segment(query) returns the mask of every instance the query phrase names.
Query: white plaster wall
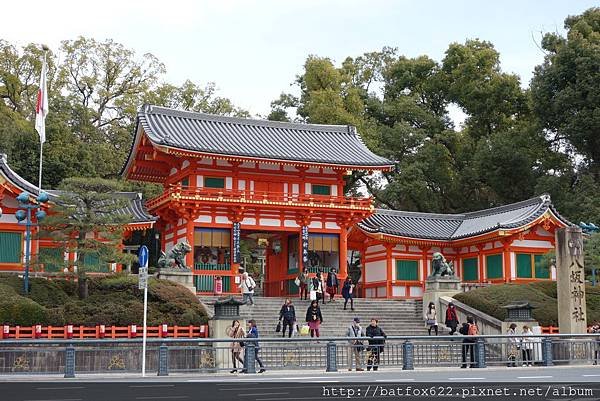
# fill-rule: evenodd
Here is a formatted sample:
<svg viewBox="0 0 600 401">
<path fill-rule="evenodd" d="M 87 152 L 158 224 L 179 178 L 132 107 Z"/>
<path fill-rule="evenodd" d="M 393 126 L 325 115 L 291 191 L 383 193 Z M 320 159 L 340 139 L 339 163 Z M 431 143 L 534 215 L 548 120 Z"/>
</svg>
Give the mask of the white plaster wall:
<svg viewBox="0 0 600 401">
<path fill-rule="evenodd" d="M 510 274 L 512 279 L 516 278 L 516 255 L 514 252 L 510 252 L 510 264 L 511 262 L 510 270 Z"/>
<path fill-rule="evenodd" d="M 177 232 L 178 237 L 179 236 L 186 235 L 187 233 L 187 229 L 185 228 L 181 229 L 180 228 Z"/>
<path fill-rule="evenodd" d="M 406 295 L 406 287 L 404 286 L 392 286 L 392 296 L 399 297 L 405 297 Z"/>
<path fill-rule="evenodd" d="M 208 165 L 212 165 L 212 159 L 210 158 L 203 158 L 199 161 L 198 162 L 199 164 Z"/>
<path fill-rule="evenodd" d="M 492 249 L 493 248 L 492 243 L 486 243 L 484 246 L 484 250 Z"/>
<path fill-rule="evenodd" d="M 299 194 L 299 184 L 292 184 L 292 194 L 297 194 L 295 195 Z"/>
<path fill-rule="evenodd" d="M 232 166 L 225 160 L 217 159 L 216 163 L 218 167 L 219 166 L 222 166 L 227 167 Z"/>
<path fill-rule="evenodd" d="M 281 165 L 275 164 L 268 164 L 260 163 L 259 165 L 259 169 L 264 170 L 279 170 L 280 166 Z"/>
<path fill-rule="evenodd" d="M 280 226 L 280 220 L 278 219 L 272 219 L 264 218 L 260 218 L 259 223 L 260 225 L 265 226 Z"/>
<path fill-rule="evenodd" d="M 293 166 L 288 165 L 284 165 L 283 168 L 284 171 L 289 172 L 297 172 L 298 170 Z"/>
<path fill-rule="evenodd" d="M 309 228 L 313 228 L 322 229 L 323 227 L 323 226 L 322 222 L 318 221 L 314 221 L 310 223 Z"/>
<path fill-rule="evenodd" d="M 231 190 L 233 186 L 232 181 L 232 177 L 226 177 L 225 180 L 225 189 L 227 189 Z"/>
<path fill-rule="evenodd" d="M 382 261 L 368 262 L 365 265 L 365 278 L 366 282 L 370 282 L 383 281 L 387 280 L 387 265 L 386 260 L 380 260 Z"/>
<path fill-rule="evenodd" d="M 338 194 L 338 186 L 336 185 L 331 185 L 331 195 L 333 196 L 337 196 Z"/>
<path fill-rule="evenodd" d="M 421 252 L 420 248 L 417 246 L 410 246 L 409 249 L 410 252 Z"/>
<path fill-rule="evenodd" d="M 284 219 L 284 227 L 291 227 L 296 228 L 300 227 L 296 222 L 295 220 L 290 220 L 286 219 L 285 221 Z"/>
<path fill-rule="evenodd" d="M 14 214 L 2 214 L 2 215 L 0 218 L 0 223 L 11 223 L 15 224 L 19 222 L 18 221 L 16 218 Z"/>
<path fill-rule="evenodd" d="M 413 297 L 421 297 L 423 294 L 423 290 L 421 286 L 411 286 L 410 289 L 410 296 Z"/>
<path fill-rule="evenodd" d="M 245 217 L 241 222 L 242 225 L 256 225 L 256 218 L 249 217 Z"/>
<path fill-rule="evenodd" d="M 467 253 L 469 252 L 469 248 L 467 247 L 462 247 L 460 251 L 460 253 Z"/>
<path fill-rule="evenodd" d="M 216 216 L 215 219 L 215 223 L 227 224 L 231 223 L 231 222 L 228 217 L 224 216 Z"/>
<path fill-rule="evenodd" d="M 170 242 L 172 241 L 165 243 L 165 253 L 168 253 L 174 246 L 174 242 Z"/>
<path fill-rule="evenodd" d="M 541 226 L 537 226 L 536 229 L 536 233 L 541 236 L 555 237 L 553 236 L 555 235 L 546 230 L 542 227 Z"/>
<path fill-rule="evenodd" d="M 452 248 L 444 248 L 442 253 L 445 255 L 452 254 L 456 254 L 455 250 Z"/>
<path fill-rule="evenodd" d="M 170 233 L 165 236 L 165 240 L 169 240 L 173 238 L 174 236 L 174 234 L 172 233 Z"/>
<path fill-rule="evenodd" d="M 184 160 L 182 163 L 182 169 L 183 169 L 189 166 L 190 164 L 190 163 L 188 160 Z"/>
<path fill-rule="evenodd" d="M 195 222 L 204 223 L 212 223 L 212 216 L 205 215 L 201 215 L 203 216 L 199 216 L 196 220 L 194 220 Z"/>
<path fill-rule="evenodd" d="M 519 247 L 530 247 L 547 248 L 551 248 L 553 247 L 550 241 L 530 240 L 516 240 L 512 242 L 512 246 Z"/>
<path fill-rule="evenodd" d="M 311 188 L 311 184 L 309 183 L 305 183 L 305 193 L 308 194 L 312 194 Z"/>
<path fill-rule="evenodd" d="M 204 177 L 202 175 L 198 175 L 197 177 L 196 175 L 196 186 L 200 188 L 203 187 L 204 187 Z"/>
<path fill-rule="evenodd" d="M 307 168 L 307 173 L 314 173 L 319 174 L 320 172 L 319 168 L 316 168 L 312 167 L 308 169 Z"/>
<path fill-rule="evenodd" d="M 478 252 L 478 248 L 475 246 L 471 246 L 470 248 L 470 252 Z"/>
<path fill-rule="evenodd" d="M 283 186 L 283 191 L 284 195 L 287 195 L 288 193 L 288 183 L 284 183 Z"/>
<path fill-rule="evenodd" d="M 400 244 L 396 245 L 393 249 L 399 251 L 406 251 L 406 247 L 405 245 L 401 245 Z"/>
<path fill-rule="evenodd" d="M 384 251 L 387 249 L 382 245 L 373 245 L 375 246 L 371 246 L 366 249 L 366 254 L 370 254 Z"/>
<path fill-rule="evenodd" d="M 497 248 L 503 248 L 503 244 L 499 241 L 495 241 L 497 242 L 494 242 L 494 247 Z"/>
<path fill-rule="evenodd" d="M 170 171 L 170 175 L 172 175 L 176 174 L 178 170 L 176 168 L 172 168 Z"/>
<path fill-rule="evenodd" d="M 330 229 L 338 229 L 340 228 L 338 224 L 334 222 L 326 222 L 325 224 L 325 228 Z"/>
<path fill-rule="evenodd" d="M 376 293 L 376 289 L 374 288 L 367 288 L 365 292 L 365 297 L 368 298 L 375 298 Z"/>
<path fill-rule="evenodd" d="M 244 180 L 238 180 L 238 189 L 241 190 L 245 190 L 246 188 L 246 181 Z"/>
<path fill-rule="evenodd" d="M 377 287 L 377 296 L 380 297 L 387 297 L 387 287 Z"/>
</svg>

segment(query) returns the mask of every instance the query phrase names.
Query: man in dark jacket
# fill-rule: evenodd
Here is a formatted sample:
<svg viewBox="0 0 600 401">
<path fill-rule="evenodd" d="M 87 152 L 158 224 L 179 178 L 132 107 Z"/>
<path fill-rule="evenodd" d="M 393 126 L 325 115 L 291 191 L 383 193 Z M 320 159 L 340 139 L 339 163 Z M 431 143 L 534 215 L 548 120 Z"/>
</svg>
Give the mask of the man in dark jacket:
<svg viewBox="0 0 600 401">
<path fill-rule="evenodd" d="M 385 339 L 387 336 L 383 330 L 378 326 L 378 319 L 372 318 L 369 325 L 366 330 L 366 336 L 372 338 L 368 340 L 369 346 L 367 350 L 368 354 L 367 365 L 367 371 L 371 370 L 373 367 L 373 371 L 377 371 L 380 361 L 380 356 L 384 349 Z M 378 337 L 380 338 L 373 338 Z"/>
<path fill-rule="evenodd" d="M 279 322 L 283 321 L 282 337 L 285 337 L 286 327 L 289 327 L 289 338 L 291 338 L 293 330 L 294 325 L 296 324 L 296 320 L 295 309 L 292 303 L 291 299 L 287 298 L 285 302 L 280 311 L 279 318 Z"/>
<path fill-rule="evenodd" d="M 478 335 L 478 330 L 476 325 L 472 316 L 467 316 L 467 322 L 462 324 L 461 328 L 459 329 L 459 333 L 463 336 L 462 353 L 461 351 L 462 363 L 461 368 L 467 368 L 467 366 L 471 367 L 471 368 L 475 367 L 475 347 L 476 339 L 471 336 Z M 467 355 L 471 356 L 470 357 L 470 365 L 467 364 Z"/>
</svg>

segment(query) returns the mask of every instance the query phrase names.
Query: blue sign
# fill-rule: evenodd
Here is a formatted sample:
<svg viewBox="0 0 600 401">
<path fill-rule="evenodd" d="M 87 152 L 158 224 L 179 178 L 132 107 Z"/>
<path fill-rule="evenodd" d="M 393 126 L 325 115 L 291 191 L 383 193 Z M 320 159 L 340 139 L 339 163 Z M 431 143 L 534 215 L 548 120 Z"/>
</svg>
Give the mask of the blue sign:
<svg viewBox="0 0 600 401">
<path fill-rule="evenodd" d="M 149 252 L 147 247 L 143 244 L 140 248 L 138 253 L 139 263 L 141 267 L 147 267 L 148 265 L 148 256 Z"/>
<path fill-rule="evenodd" d="M 309 236 L 308 227 L 306 226 L 302 226 L 301 228 L 302 258 L 302 267 L 308 267 L 308 263 L 309 243 Z"/>
<path fill-rule="evenodd" d="M 239 263 L 241 262 L 240 239 L 240 232 L 241 226 L 239 222 L 235 222 L 234 224 L 233 222 L 233 230 L 232 234 L 233 238 L 233 250 L 232 254 L 233 258 L 233 263 Z"/>
</svg>

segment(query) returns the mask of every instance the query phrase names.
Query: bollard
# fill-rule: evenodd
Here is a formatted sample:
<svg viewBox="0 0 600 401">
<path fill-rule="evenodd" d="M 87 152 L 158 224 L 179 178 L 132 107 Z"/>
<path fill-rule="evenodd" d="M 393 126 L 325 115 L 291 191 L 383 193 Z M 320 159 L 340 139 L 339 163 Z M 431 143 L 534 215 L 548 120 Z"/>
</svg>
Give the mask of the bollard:
<svg viewBox="0 0 600 401">
<path fill-rule="evenodd" d="M 41 338 L 42 332 L 42 326 L 38 324 L 39 325 L 35 325 L 34 332 L 34 338 L 37 339 Z"/>
<path fill-rule="evenodd" d="M 68 339 L 72 339 L 73 337 L 73 326 L 72 324 L 68 324 L 66 328 L 66 338 Z"/>
<path fill-rule="evenodd" d="M 164 343 L 159 346 L 159 350 L 158 357 L 159 358 L 158 365 L 158 376 L 168 376 L 168 347 Z"/>
<path fill-rule="evenodd" d="M 166 324 L 162 324 L 160 327 L 160 331 L 159 336 L 162 337 L 167 337 L 168 335 L 168 325 Z"/>
<path fill-rule="evenodd" d="M 68 344 L 65 350 L 65 365 L 64 378 L 75 378 L 75 349 L 72 344 Z"/>
<path fill-rule="evenodd" d="M 542 341 L 542 366 L 553 366 L 553 357 L 552 340 L 549 338 L 543 338 Z"/>
<path fill-rule="evenodd" d="M 104 339 L 106 334 L 106 329 L 105 325 L 101 324 L 103 325 L 99 325 L 99 337 L 100 339 Z"/>
<path fill-rule="evenodd" d="M 245 373 L 256 373 L 255 362 L 255 342 L 246 342 L 245 346 L 244 361 L 244 369 Z"/>
<path fill-rule="evenodd" d="M 410 341 L 406 340 L 403 344 L 402 346 L 403 350 L 403 365 L 402 369 L 405 370 L 414 370 L 414 346 Z"/>
<path fill-rule="evenodd" d="M 130 330 L 130 338 L 134 338 L 137 337 L 137 326 L 134 324 L 132 324 Z"/>
<path fill-rule="evenodd" d="M 486 364 L 485 345 L 484 339 L 480 338 L 479 337 L 476 341 L 475 347 L 476 363 L 476 367 L 479 368 L 486 368 Z"/>
<path fill-rule="evenodd" d="M 334 341 L 329 341 L 327 345 L 327 353 L 326 355 L 327 357 L 326 372 L 337 372 L 337 346 Z"/>
</svg>

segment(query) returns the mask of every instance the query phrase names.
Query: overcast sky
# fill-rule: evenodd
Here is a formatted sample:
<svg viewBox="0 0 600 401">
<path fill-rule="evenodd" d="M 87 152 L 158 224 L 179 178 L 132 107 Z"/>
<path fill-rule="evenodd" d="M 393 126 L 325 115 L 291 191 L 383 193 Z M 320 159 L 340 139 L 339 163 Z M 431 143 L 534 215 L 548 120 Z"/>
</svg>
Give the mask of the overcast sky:
<svg viewBox="0 0 600 401">
<path fill-rule="evenodd" d="M 500 52 L 503 71 L 518 73 L 524 86 L 531 80 L 533 68 L 543 60 L 543 53 L 538 47 L 542 32 L 563 31 L 563 22 L 566 16 L 580 13 L 599 3 L 585 0 L 504 1 L 447 1 L 309 0 L 229 1 L 155 0 L 46 1 L 5 1 L 0 10 L 0 38 L 19 44 L 46 43 L 56 52 L 61 40 L 75 38 L 81 35 L 98 39 L 111 38 L 140 53 L 151 52 L 166 64 L 167 72 L 166 80 L 178 85 L 188 78 L 198 83 L 215 82 L 221 95 L 231 98 L 235 104 L 255 114 L 268 115 L 270 102 L 283 91 L 287 91 L 309 54 L 329 57 L 339 63 L 347 56 L 355 56 L 387 46 L 398 47 L 399 53 L 412 57 L 425 54 L 439 61 L 450 42 L 463 42 L 468 38 L 478 38 L 491 41 Z"/>
</svg>

